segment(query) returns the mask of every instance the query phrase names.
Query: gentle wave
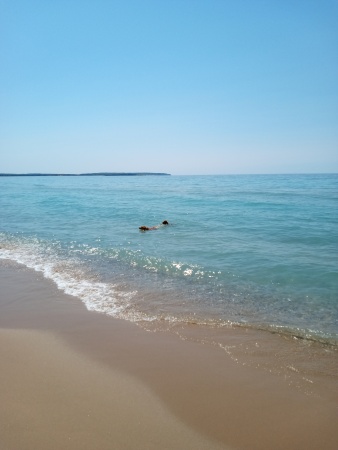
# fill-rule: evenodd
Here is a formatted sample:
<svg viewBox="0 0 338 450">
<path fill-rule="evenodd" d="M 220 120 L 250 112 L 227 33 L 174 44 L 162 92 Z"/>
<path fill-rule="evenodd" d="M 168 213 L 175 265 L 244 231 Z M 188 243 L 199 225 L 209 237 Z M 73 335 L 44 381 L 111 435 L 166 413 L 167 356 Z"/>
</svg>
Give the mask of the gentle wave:
<svg viewBox="0 0 338 450">
<path fill-rule="evenodd" d="M 41 272 L 45 278 L 52 280 L 60 290 L 69 295 L 79 298 L 86 306 L 88 310 L 100 312 L 116 317 L 135 322 L 157 320 L 174 323 L 179 321 L 192 323 L 196 318 L 179 318 L 172 314 L 162 312 L 157 314 L 147 307 L 147 312 L 142 312 L 137 306 L 137 301 L 133 305 L 132 301 L 138 293 L 136 289 L 129 289 L 125 282 L 121 283 L 116 283 L 97 281 L 100 276 L 95 269 L 94 271 L 91 257 L 101 257 L 101 265 L 104 260 L 106 264 L 111 260 L 116 260 L 128 265 L 131 269 L 139 269 L 153 274 L 168 275 L 175 278 L 192 278 L 196 281 L 205 277 L 212 278 L 216 276 L 216 272 L 204 272 L 199 266 L 176 262 L 172 262 L 145 255 L 140 252 L 126 249 L 105 249 L 72 242 L 65 249 L 59 241 L 52 242 L 34 237 L 15 236 L 0 232 L 0 259 L 6 259 L 14 261 L 36 271 Z M 201 317 L 199 323 L 206 323 Z"/>
<path fill-rule="evenodd" d="M 116 284 L 110 283 L 103 283 L 95 280 L 95 276 L 90 273 L 81 261 L 75 257 L 67 258 L 61 256 L 60 247 L 58 243 L 53 243 L 43 242 L 37 239 L 10 239 L 5 243 L 2 234 L 0 253 L 0 258 L 12 260 L 29 268 L 42 273 L 44 277 L 53 281 L 61 291 L 69 295 L 79 298 L 86 306 L 88 310 L 106 313 L 115 317 L 127 318 L 131 299 L 135 294 L 135 292 L 120 291 Z"/>
<path fill-rule="evenodd" d="M 4 233 L 0 233 L 0 259 L 12 260 L 29 268 L 42 273 L 44 277 L 53 281 L 61 291 L 67 294 L 78 298 L 84 303 L 88 310 L 107 314 L 114 317 L 134 322 L 158 322 L 170 324 L 193 324 L 219 328 L 226 327 L 241 327 L 277 333 L 289 337 L 317 342 L 334 346 L 338 345 L 338 338 L 331 334 L 325 335 L 318 330 L 280 325 L 258 320 L 251 321 L 236 313 L 242 299 L 234 291 L 226 294 L 233 298 L 229 304 L 228 315 L 222 318 L 218 315 L 209 317 L 200 312 L 192 312 L 190 307 L 184 311 L 184 302 L 173 300 L 173 295 L 168 295 L 167 310 L 163 310 L 164 294 L 158 290 L 151 299 L 161 295 L 160 309 L 158 311 L 154 302 L 149 305 L 149 297 L 144 303 L 142 293 L 138 296 L 138 290 L 125 283 L 102 282 L 99 277 L 82 257 L 87 256 L 100 256 L 104 255 L 105 259 L 121 260 L 132 267 L 163 275 L 170 271 L 170 276 L 182 278 L 191 277 L 195 282 L 199 282 L 199 277 L 213 277 L 217 280 L 217 274 L 212 272 L 206 274 L 200 267 L 176 262 L 170 262 L 145 256 L 139 251 L 134 252 L 124 249 L 104 249 L 87 245 L 74 243 L 68 246 L 67 251 L 63 249 L 61 243 L 56 241 L 52 242 L 30 237 L 10 236 Z M 247 292 L 242 288 L 241 296 L 248 302 L 248 295 L 255 295 L 253 291 Z M 248 311 L 250 302 L 242 307 Z M 193 289 L 193 295 L 199 295 Z M 233 312 L 230 305 L 234 307 Z"/>
</svg>

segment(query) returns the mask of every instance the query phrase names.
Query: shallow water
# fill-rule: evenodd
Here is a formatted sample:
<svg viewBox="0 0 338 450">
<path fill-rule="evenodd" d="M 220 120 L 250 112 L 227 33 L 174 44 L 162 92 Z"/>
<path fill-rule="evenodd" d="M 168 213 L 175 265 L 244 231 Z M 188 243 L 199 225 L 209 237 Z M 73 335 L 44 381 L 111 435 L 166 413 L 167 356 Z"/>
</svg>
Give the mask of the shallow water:
<svg viewBox="0 0 338 450">
<path fill-rule="evenodd" d="M 199 323 L 218 327 L 230 324 L 279 332 L 335 345 L 338 341 L 338 273 L 337 265 L 338 221 L 338 175 L 176 176 L 102 177 L 0 177 L 0 257 L 17 261 L 42 272 L 57 283 L 59 288 L 82 299 L 89 308 L 133 321 L 158 321 L 170 324 Z M 149 232 L 139 232 L 139 225 L 153 226 L 165 219 L 171 224 Z"/>
</svg>

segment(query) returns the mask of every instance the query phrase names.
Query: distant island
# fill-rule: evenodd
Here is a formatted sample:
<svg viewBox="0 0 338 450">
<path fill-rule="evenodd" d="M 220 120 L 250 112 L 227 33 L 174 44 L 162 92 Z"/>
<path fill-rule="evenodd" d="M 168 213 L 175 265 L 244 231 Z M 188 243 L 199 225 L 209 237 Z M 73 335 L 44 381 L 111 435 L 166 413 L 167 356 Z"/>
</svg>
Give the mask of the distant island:
<svg viewBox="0 0 338 450">
<path fill-rule="evenodd" d="M 70 174 L 65 174 L 43 173 L 26 173 L 22 174 L 6 173 L 0 173 L 0 176 L 5 177 L 20 177 L 25 176 L 23 177 L 36 176 L 170 176 L 170 174 L 166 173 L 139 172 L 100 172 L 98 173 L 92 173 Z"/>
</svg>

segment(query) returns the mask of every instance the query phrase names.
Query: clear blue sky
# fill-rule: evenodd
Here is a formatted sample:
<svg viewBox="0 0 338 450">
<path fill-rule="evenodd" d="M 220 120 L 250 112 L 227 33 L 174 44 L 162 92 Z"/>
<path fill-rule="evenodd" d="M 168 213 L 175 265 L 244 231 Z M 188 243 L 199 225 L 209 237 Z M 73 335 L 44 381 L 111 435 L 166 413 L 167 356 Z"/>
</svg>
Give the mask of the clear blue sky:
<svg viewBox="0 0 338 450">
<path fill-rule="evenodd" d="M 90 0 L 0 0 L 0 172 L 30 172 L 155 171 L 179 174 L 275 173 L 338 172 L 338 0 L 332 0 Z"/>
</svg>

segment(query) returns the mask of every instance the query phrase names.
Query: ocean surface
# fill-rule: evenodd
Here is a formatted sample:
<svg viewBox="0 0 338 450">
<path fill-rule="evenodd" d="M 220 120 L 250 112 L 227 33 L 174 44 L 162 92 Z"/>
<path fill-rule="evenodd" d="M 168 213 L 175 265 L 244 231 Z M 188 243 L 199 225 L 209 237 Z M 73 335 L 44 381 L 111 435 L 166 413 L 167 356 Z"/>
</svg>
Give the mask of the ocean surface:
<svg viewBox="0 0 338 450">
<path fill-rule="evenodd" d="M 16 261 L 43 273 L 45 277 L 53 280 L 61 290 L 82 300 L 89 309 L 139 323 L 159 322 L 168 324 L 191 323 L 212 327 L 233 326 L 283 333 L 336 346 L 338 342 L 338 174 L 324 175 L 272 175 L 89 177 L 0 177 L 0 258 Z M 164 219 L 171 225 L 142 233 L 138 227 L 159 225 Z"/>
</svg>

